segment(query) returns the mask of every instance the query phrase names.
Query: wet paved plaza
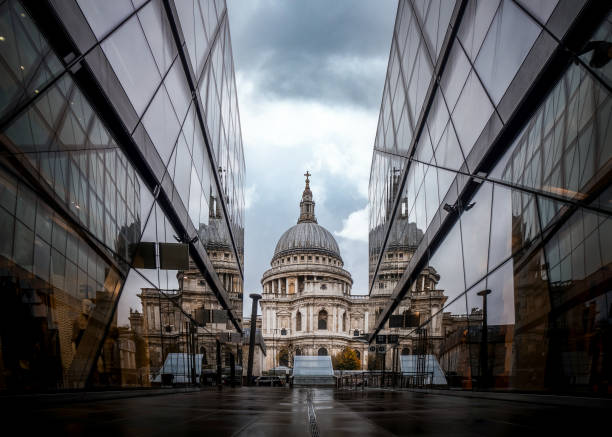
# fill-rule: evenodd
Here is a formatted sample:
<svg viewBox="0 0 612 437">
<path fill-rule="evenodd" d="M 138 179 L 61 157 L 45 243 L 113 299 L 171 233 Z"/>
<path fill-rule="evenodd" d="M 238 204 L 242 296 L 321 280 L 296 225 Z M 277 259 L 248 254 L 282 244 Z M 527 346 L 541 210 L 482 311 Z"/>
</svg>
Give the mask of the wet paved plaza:
<svg viewBox="0 0 612 437">
<path fill-rule="evenodd" d="M 532 435 L 586 435 L 607 427 L 610 401 L 578 403 L 572 406 L 443 395 L 379 390 L 353 391 L 336 391 L 327 389 L 241 388 L 219 391 L 204 391 L 75 403 L 51 404 L 36 407 L 33 403 L 21 402 L 3 406 L 6 421 L 16 424 L 17 435 L 36 435 L 175 436 L 183 435 L 242 436 L 309 436 L 313 435 L 330 436 L 449 435 L 455 436 Z"/>
</svg>

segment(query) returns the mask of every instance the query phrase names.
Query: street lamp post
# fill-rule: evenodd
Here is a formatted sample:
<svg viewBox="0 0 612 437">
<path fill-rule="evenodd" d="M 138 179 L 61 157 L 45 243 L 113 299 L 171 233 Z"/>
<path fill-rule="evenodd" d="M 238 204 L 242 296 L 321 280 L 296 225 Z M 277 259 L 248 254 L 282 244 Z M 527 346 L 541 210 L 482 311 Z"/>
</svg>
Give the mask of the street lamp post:
<svg viewBox="0 0 612 437">
<path fill-rule="evenodd" d="M 480 388 L 485 390 L 488 386 L 488 335 L 487 312 L 487 295 L 491 294 L 491 289 L 484 289 L 476 294 L 483 297 L 483 313 L 482 328 L 480 350 Z"/>
<path fill-rule="evenodd" d="M 263 297 L 259 294 L 253 293 L 249 295 L 252 300 L 252 304 L 251 321 L 250 330 L 249 351 L 247 373 L 247 385 L 251 387 L 252 383 L 253 364 L 255 341 L 255 337 L 257 321 L 257 301 Z"/>
</svg>

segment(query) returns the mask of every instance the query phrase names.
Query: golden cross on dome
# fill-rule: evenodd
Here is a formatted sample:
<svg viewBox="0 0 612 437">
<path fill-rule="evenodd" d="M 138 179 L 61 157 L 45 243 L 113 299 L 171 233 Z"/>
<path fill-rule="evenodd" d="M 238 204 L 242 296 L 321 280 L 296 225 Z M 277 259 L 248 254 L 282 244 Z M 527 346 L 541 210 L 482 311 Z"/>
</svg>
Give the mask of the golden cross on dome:
<svg viewBox="0 0 612 437">
<path fill-rule="evenodd" d="M 308 170 L 307 171 L 304 175 L 306 178 L 306 183 L 308 186 L 309 182 L 309 178 L 311 175 Z"/>
</svg>

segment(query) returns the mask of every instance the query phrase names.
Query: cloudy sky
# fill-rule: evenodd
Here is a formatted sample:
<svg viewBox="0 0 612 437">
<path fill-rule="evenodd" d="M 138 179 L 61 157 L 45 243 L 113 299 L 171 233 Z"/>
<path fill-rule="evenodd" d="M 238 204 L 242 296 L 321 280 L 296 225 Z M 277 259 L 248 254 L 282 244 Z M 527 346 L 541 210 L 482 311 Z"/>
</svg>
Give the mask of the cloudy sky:
<svg viewBox="0 0 612 437">
<path fill-rule="evenodd" d="M 396 1 L 337 0 L 331 1 L 227 0 L 247 171 L 245 251 L 245 294 L 261 291 L 260 278 L 269 265 L 277 241 L 284 231 L 297 222 L 305 170 L 312 172 L 311 186 L 315 200 L 318 222 L 332 232 L 338 241 L 344 261 L 354 280 L 353 293 L 367 293 L 367 194 L 371 157 L 397 5 Z M 245 302 L 245 311 L 249 312 L 250 302 Z"/>
</svg>

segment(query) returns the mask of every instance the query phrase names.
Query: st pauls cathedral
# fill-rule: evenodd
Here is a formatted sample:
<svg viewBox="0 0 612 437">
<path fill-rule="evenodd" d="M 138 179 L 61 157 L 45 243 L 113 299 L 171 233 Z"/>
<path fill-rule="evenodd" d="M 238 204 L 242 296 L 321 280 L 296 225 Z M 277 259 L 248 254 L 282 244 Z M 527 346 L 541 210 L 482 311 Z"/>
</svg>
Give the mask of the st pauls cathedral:
<svg viewBox="0 0 612 437">
<path fill-rule="evenodd" d="M 415 327 L 442 308 L 446 298 L 436 287 L 440 277 L 432 266 L 425 269 L 411 291 L 399 306 L 404 328 L 390 328 L 388 321 L 379 335 L 397 335 L 398 342 L 377 351 L 364 340 L 364 335 L 373 331 L 376 319 L 391 295 L 395 286 L 416 248 L 420 231 L 414 223 L 406 223 L 410 232 L 405 232 L 395 238 L 391 250 L 386 250 L 378 280 L 371 295 L 352 294 L 353 283 L 350 272 L 346 270 L 337 242 L 331 233 L 317 222 L 313 194 L 309 185 L 310 175 L 307 171 L 305 186 L 299 206 L 299 216 L 296 224 L 283 233 L 276 245 L 269 269 L 263 275 L 261 281 L 263 292 L 261 301 L 262 331 L 268 352 L 265 359 L 265 371 L 280 366 L 292 366 L 293 357 L 300 355 L 335 355 L 347 346 L 355 350 L 364 370 L 384 367 L 390 370 L 397 364 L 399 355 L 415 354 L 420 340 Z M 429 346 L 435 347 L 442 339 L 443 316 L 441 312 L 434 317 L 433 329 L 427 332 Z"/>
</svg>

